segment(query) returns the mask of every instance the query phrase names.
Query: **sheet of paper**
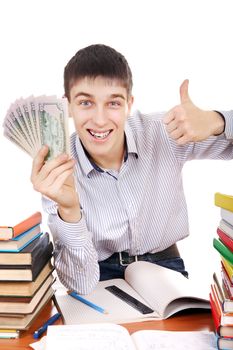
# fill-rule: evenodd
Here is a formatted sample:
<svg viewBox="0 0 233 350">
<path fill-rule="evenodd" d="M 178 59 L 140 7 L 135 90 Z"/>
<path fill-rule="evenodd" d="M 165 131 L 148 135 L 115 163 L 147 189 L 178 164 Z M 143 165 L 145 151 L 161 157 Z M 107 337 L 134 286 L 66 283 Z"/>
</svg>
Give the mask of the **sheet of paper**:
<svg viewBox="0 0 233 350">
<path fill-rule="evenodd" d="M 46 350 L 77 350 L 77 348 L 81 350 L 135 350 L 135 348 L 129 334 L 128 334 L 127 330 L 120 326 L 113 324 L 85 324 L 83 325 L 50 326 L 48 328 L 46 346 Z"/>
<path fill-rule="evenodd" d="M 29 346 L 33 348 L 35 350 L 45 350 L 46 348 L 46 338 L 48 337 L 44 336 L 41 339 L 36 342 L 29 344 Z"/>
<path fill-rule="evenodd" d="M 139 331 L 133 334 L 132 338 L 137 345 L 137 349 L 144 350 L 198 350 L 217 350 L 216 339 L 214 332 L 196 331 L 188 332 L 166 331 L 146 330 L 144 331 Z"/>
</svg>

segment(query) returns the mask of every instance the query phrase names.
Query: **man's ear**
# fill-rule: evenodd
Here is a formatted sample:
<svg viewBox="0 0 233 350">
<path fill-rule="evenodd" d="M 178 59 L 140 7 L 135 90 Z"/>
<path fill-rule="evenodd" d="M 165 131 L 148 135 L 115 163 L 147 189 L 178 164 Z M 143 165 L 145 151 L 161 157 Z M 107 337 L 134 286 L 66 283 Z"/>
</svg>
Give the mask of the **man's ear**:
<svg viewBox="0 0 233 350">
<path fill-rule="evenodd" d="M 128 114 L 130 114 L 132 106 L 134 102 L 134 96 L 130 95 L 128 99 L 128 103 L 127 101 L 128 105 Z"/>
<path fill-rule="evenodd" d="M 68 116 L 71 117 L 72 117 L 71 106 L 71 104 L 68 97 L 64 94 L 65 95 L 61 96 L 67 100 L 68 110 Z"/>
<path fill-rule="evenodd" d="M 72 117 L 72 111 L 71 104 L 68 100 L 68 114 L 71 119 Z"/>
</svg>

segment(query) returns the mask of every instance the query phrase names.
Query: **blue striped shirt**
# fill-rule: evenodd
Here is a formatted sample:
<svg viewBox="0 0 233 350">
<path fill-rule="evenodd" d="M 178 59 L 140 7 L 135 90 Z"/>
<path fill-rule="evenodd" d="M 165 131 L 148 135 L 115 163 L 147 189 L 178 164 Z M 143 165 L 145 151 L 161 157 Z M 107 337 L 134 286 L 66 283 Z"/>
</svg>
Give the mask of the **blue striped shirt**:
<svg viewBox="0 0 233 350">
<path fill-rule="evenodd" d="M 180 146 L 173 140 L 169 138 L 162 120 L 164 114 L 141 114 L 138 110 L 134 115 L 128 118 L 125 129 L 125 133 L 127 145 L 127 154 L 119 171 L 108 169 L 100 169 L 90 162 L 76 133 L 71 136 L 71 154 L 77 160 L 75 174 L 77 191 L 79 195 L 82 212 L 82 219 L 77 223 L 66 223 L 58 216 L 56 203 L 43 197 L 44 208 L 49 215 L 48 224 L 54 239 L 55 249 L 55 264 L 59 278 L 66 287 L 83 294 L 90 292 L 95 286 L 99 279 L 99 268 L 98 261 L 104 260 L 116 252 L 127 251 L 132 255 L 161 251 L 187 236 L 189 232 L 187 210 L 182 181 L 182 169 L 185 162 L 194 159 L 233 159 L 233 112 L 223 112 L 226 121 L 224 133 L 218 136 L 213 136 L 204 141 Z"/>
</svg>

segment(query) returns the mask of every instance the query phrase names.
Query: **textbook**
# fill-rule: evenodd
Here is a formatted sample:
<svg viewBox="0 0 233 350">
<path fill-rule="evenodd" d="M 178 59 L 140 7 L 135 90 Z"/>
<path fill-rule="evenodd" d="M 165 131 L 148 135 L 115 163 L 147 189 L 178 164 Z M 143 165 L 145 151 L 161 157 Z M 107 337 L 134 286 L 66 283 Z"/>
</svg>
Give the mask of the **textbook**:
<svg viewBox="0 0 233 350">
<path fill-rule="evenodd" d="M 226 209 L 221 208 L 220 213 L 222 219 L 232 226 L 233 226 L 233 212 L 230 211 Z"/>
<path fill-rule="evenodd" d="M 3 252 L 18 252 L 21 250 L 38 237 L 42 234 L 40 226 L 40 223 L 21 234 L 10 240 L 6 241 L 0 241 L 0 253 Z"/>
<path fill-rule="evenodd" d="M 14 339 L 19 338 L 19 332 L 18 330 L 10 329 L 12 330 L 8 329 L 0 329 L 0 339 Z"/>
<path fill-rule="evenodd" d="M 37 262 L 40 258 L 41 255 L 45 255 L 45 253 L 49 256 L 51 256 L 53 251 L 53 246 L 52 242 L 49 242 L 49 234 L 46 232 L 35 239 L 20 251 L 16 253 L 14 252 L 1 252 L 0 255 L 0 266 L 2 265 L 6 265 L 13 266 L 17 267 L 17 265 L 32 265 L 37 264 Z M 0 267 L 4 269 L 4 266 Z"/>
<path fill-rule="evenodd" d="M 226 350 L 233 349 L 233 340 L 232 338 L 224 337 L 218 337 L 217 340 L 217 345 L 219 350 Z"/>
<path fill-rule="evenodd" d="M 28 329 L 30 325 L 32 322 L 42 309 L 52 297 L 54 293 L 53 289 L 50 287 L 44 295 L 42 299 L 40 301 L 36 308 L 33 312 L 29 314 L 21 315 L 22 317 L 17 316 L 19 315 L 12 314 L 7 317 L 6 314 L 0 314 L 0 328 L 3 329 L 14 329 L 21 330 Z"/>
<path fill-rule="evenodd" d="M 223 208 L 229 211 L 233 212 L 233 196 L 228 195 L 217 192 L 216 194 L 215 192 L 215 205 L 219 207 Z"/>
<path fill-rule="evenodd" d="M 229 294 L 231 299 L 233 299 L 233 287 L 232 278 L 228 271 L 229 269 L 229 265 L 226 260 L 222 260 L 221 265 L 222 263 L 222 272 L 221 270 L 222 277 L 222 281 L 224 285 L 227 290 L 228 294 Z M 231 269 L 232 271 L 232 266 Z"/>
<path fill-rule="evenodd" d="M 223 243 L 224 244 L 229 248 L 229 250 L 233 252 L 233 239 L 227 235 L 224 231 L 220 229 L 220 227 L 217 228 L 217 233 L 220 239 Z"/>
<path fill-rule="evenodd" d="M 213 241 L 213 245 L 215 249 L 219 252 L 221 256 L 225 258 L 230 264 L 233 264 L 233 252 L 228 248 L 227 248 L 225 244 L 218 239 L 214 238 Z"/>
<path fill-rule="evenodd" d="M 115 279 L 99 282 L 94 291 L 88 295 L 84 295 L 85 299 L 101 307 L 109 313 L 101 313 L 68 295 L 64 289 L 57 290 L 56 297 L 59 306 L 64 318 L 65 324 L 89 323 L 104 322 L 125 323 L 129 322 L 144 321 L 151 319 L 166 319 L 177 312 L 185 309 L 200 308 L 209 309 L 209 281 L 206 281 L 206 286 L 198 280 L 191 281 L 178 272 L 152 263 L 141 261 L 130 264 L 125 271 L 125 279 Z M 115 285 L 127 293 L 152 309 L 152 313 L 143 314 L 125 301 L 120 299 L 104 288 L 111 285 Z"/>
<path fill-rule="evenodd" d="M 38 304 L 42 298 L 54 281 L 54 278 L 51 276 L 48 277 L 40 287 L 32 298 L 27 298 L 30 299 L 25 302 L 18 299 L 22 299 L 20 298 L 14 297 L 13 299 L 13 296 L 9 302 L 9 300 L 5 300 L 0 297 L 0 314 L 29 314 L 33 312 Z"/>
<path fill-rule="evenodd" d="M 211 291 L 209 295 L 211 308 L 214 321 L 216 329 L 218 330 L 220 326 L 229 326 L 233 327 L 233 314 L 231 313 L 224 313 L 214 291 L 211 288 Z"/>
<path fill-rule="evenodd" d="M 220 276 L 218 276 L 216 272 L 215 272 L 213 276 L 214 284 L 212 285 L 215 291 L 223 312 L 228 313 L 233 313 L 233 300 L 230 298 L 232 298 L 227 289 L 224 283 L 224 279 Z"/>
<path fill-rule="evenodd" d="M 30 282 L 25 281 L 17 281 L 19 282 L 13 281 L 0 281 L 0 298 L 1 296 L 14 297 L 32 297 L 36 292 L 39 288 L 45 279 L 52 274 L 54 268 L 51 263 L 51 261 L 49 261 L 43 268 L 34 281 Z"/>
<path fill-rule="evenodd" d="M 121 350 L 147 350 L 151 349 L 164 350 L 195 350 L 199 349 L 212 350 L 216 350 L 216 338 L 213 332 L 203 331 L 172 331 L 150 330 L 143 330 L 137 331 L 130 335 L 128 331 L 123 326 L 107 323 L 105 324 L 97 324 L 65 326 L 48 326 L 47 336 L 45 341 L 46 345 L 46 350 L 74 350 L 74 344 L 77 344 L 77 349 L 90 350 L 96 349 Z"/>
<path fill-rule="evenodd" d="M 226 220 L 221 220 L 219 224 L 219 228 L 226 233 L 229 237 L 233 238 L 233 226 L 225 221 Z"/>
<path fill-rule="evenodd" d="M 42 219 L 42 216 L 40 212 L 37 212 L 27 218 L 21 222 L 13 226 L 0 226 L 0 240 L 8 240 L 13 238 L 19 235 L 33 227 L 41 223 Z"/>
<path fill-rule="evenodd" d="M 14 265 L 16 266 L 9 265 L 1 265 L 0 268 L 0 281 L 34 281 L 40 272 L 46 264 L 50 259 L 52 255 L 51 251 L 49 252 L 48 253 L 45 249 L 44 254 L 40 255 L 40 256 L 37 262 L 36 262 L 32 265 Z"/>
<path fill-rule="evenodd" d="M 221 313 L 219 313 L 219 312 L 211 294 L 210 295 L 210 302 L 213 319 L 216 333 L 221 337 L 233 337 L 233 329 L 232 325 L 222 325 L 221 322 Z"/>
</svg>

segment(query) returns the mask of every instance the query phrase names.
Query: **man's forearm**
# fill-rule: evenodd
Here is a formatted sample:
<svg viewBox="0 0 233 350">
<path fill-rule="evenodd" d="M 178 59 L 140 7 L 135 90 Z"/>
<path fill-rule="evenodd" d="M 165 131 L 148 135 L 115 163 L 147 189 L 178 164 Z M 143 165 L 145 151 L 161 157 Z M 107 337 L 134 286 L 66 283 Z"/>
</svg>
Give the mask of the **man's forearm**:
<svg viewBox="0 0 233 350">
<path fill-rule="evenodd" d="M 80 207 L 79 205 L 76 206 L 71 208 L 67 208 L 59 206 L 58 207 L 58 212 L 60 217 L 63 221 L 71 223 L 75 223 L 79 222 L 82 216 L 81 214 Z"/>
</svg>

